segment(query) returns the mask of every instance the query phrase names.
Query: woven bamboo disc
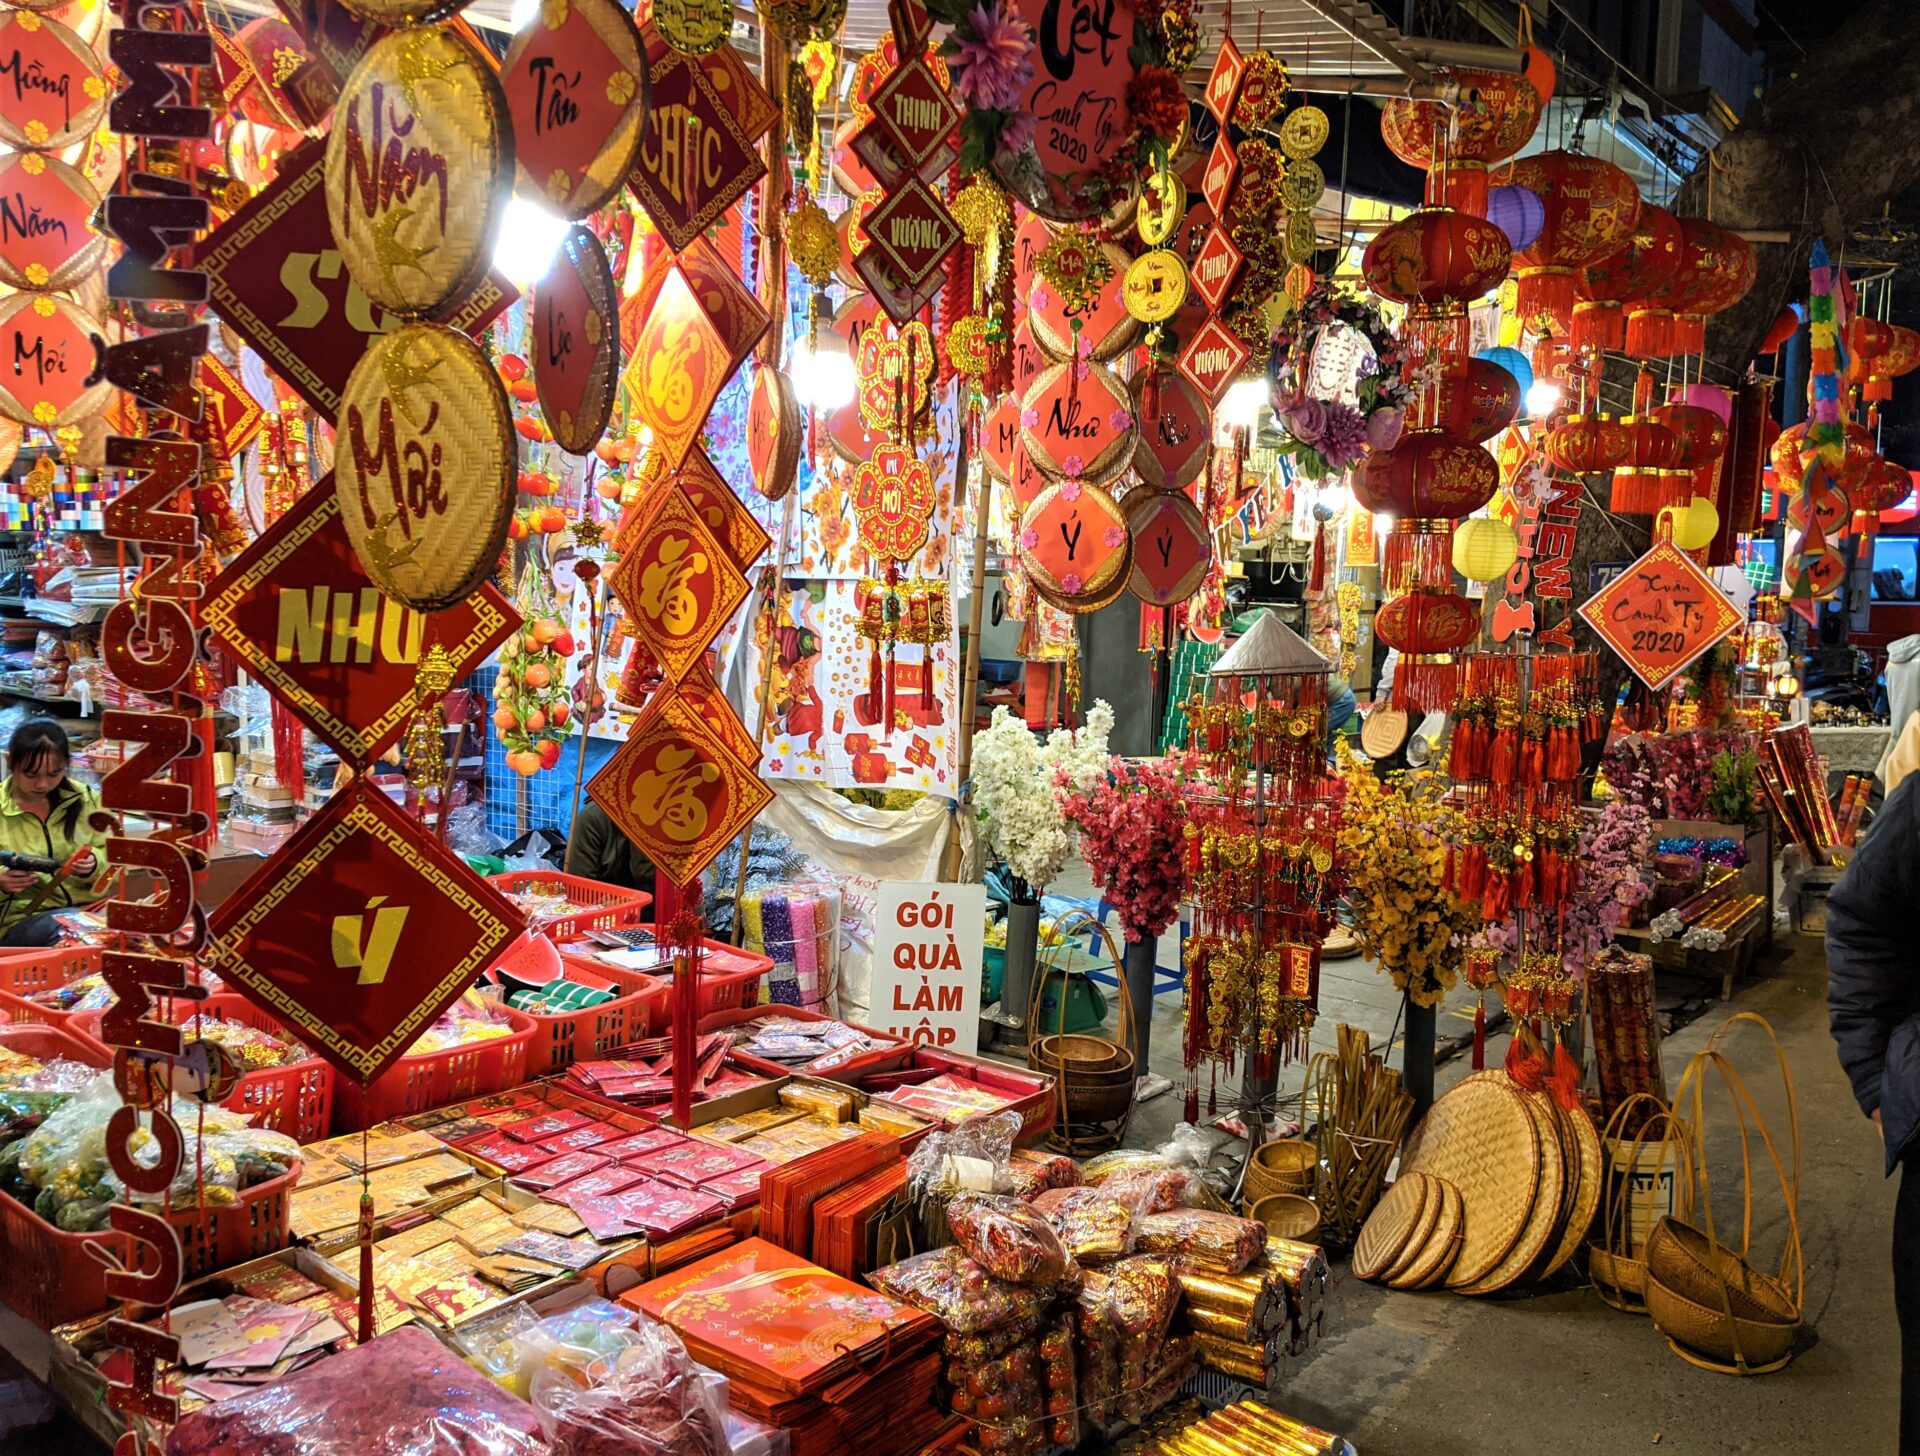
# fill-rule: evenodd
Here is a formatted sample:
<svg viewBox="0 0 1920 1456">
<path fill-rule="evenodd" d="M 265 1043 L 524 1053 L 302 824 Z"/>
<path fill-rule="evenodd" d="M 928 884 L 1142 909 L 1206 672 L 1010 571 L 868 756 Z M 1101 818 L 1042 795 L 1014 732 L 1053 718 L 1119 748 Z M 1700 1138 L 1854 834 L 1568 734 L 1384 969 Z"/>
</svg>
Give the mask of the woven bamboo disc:
<svg viewBox="0 0 1920 1456">
<path fill-rule="evenodd" d="M 1389 1187 L 1365 1222 L 1356 1241 L 1352 1261 L 1352 1270 L 1357 1277 L 1370 1280 L 1379 1277 L 1400 1254 L 1418 1227 L 1428 1195 L 1428 1180 L 1418 1176 L 1408 1176 L 1403 1172 L 1402 1177 Z"/>
<path fill-rule="evenodd" d="M 439 611 L 460 603 L 490 574 L 499 560 L 513 506 L 518 440 L 502 385 L 479 346 L 463 333 L 439 324 L 413 323 L 379 337 L 354 368 L 343 391 L 334 473 L 343 526 L 357 558 L 384 594 L 420 611 Z"/>
<path fill-rule="evenodd" d="M 1570 1166 L 1574 1191 L 1571 1211 L 1568 1215 L 1558 1243 L 1550 1252 L 1541 1278 L 1550 1277 L 1568 1262 L 1585 1239 L 1592 1225 L 1604 1187 L 1601 1147 L 1598 1132 L 1583 1106 L 1570 1110 L 1560 1109 L 1561 1120 L 1572 1136 L 1575 1157 Z"/>
<path fill-rule="evenodd" d="M 1548 1248 L 1555 1246 L 1563 1223 L 1562 1197 L 1569 1168 L 1548 1095 L 1537 1092 L 1521 1092 L 1524 1104 L 1533 1123 L 1540 1152 L 1538 1182 L 1527 1222 L 1507 1255 L 1483 1277 L 1471 1282 L 1461 1281 L 1457 1274 L 1449 1279 L 1449 1287 L 1468 1295 L 1492 1294 L 1522 1281 Z"/>
<path fill-rule="evenodd" d="M 1463 1204 L 1458 1189 L 1445 1179 L 1432 1178 L 1440 1197 L 1439 1217 L 1423 1249 L 1391 1283 L 1391 1287 L 1406 1289 L 1426 1289 L 1442 1284 L 1458 1254 L 1464 1235 Z"/>
<path fill-rule="evenodd" d="M 499 220 L 511 191 L 515 153 L 504 98 L 493 68 L 462 36 L 447 28 L 397 30 L 371 45 L 342 88 L 327 141 L 324 178 L 332 236 L 353 280 L 375 302 L 409 319 L 436 317 L 480 282 L 490 264 Z M 402 149 L 404 168 L 387 148 Z"/>
<path fill-rule="evenodd" d="M 1462 1196 L 1465 1225 L 1463 1244 L 1448 1283 L 1472 1284 L 1490 1273 L 1517 1243 L 1531 1215 L 1542 1162 L 1539 1136 L 1519 1090 L 1501 1070 L 1471 1074 L 1436 1102 L 1412 1134 L 1401 1164 L 1402 1173 L 1419 1170 L 1453 1181 Z"/>
<path fill-rule="evenodd" d="M 1412 1233 L 1399 1253 L 1380 1275 L 1380 1282 L 1390 1285 L 1420 1258 L 1433 1234 L 1441 1215 L 1444 1198 L 1437 1181 L 1427 1174 L 1413 1174 L 1415 1178 L 1424 1182 L 1427 1186 L 1419 1220 Z"/>
</svg>

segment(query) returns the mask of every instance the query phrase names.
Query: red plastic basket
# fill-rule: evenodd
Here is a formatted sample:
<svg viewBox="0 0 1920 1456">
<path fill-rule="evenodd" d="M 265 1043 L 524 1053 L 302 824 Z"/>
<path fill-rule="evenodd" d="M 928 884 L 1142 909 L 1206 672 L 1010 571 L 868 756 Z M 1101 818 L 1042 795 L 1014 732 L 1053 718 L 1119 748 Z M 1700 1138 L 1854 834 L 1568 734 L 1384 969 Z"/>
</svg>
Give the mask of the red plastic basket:
<svg viewBox="0 0 1920 1456">
<path fill-rule="evenodd" d="M 1052 1077 L 976 1057 L 919 1046 L 915 1048 L 908 1066 L 925 1072 L 928 1079 L 943 1073 L 974 1082 L 1014 1098 L 1008 1107 L 1022 1116 L 1022 1130 L 1015 1142 L 1022 1146 L 1033 1146 L 1053 1127 L 1057 1113 Z M 866 1085 L 873 1072 L 864 1072 L 851 1076 L 828 1077 L 869 1092 L 871 1096 L 885 1098 L 888 1088 Z"/>
<path fill-rule="evenodd" d="M 911 1044 L 859 1024 L 847 1022 L 852 1028 L 885 1041 L 887 1045 L 856 1056 L 840 1067 L 824 1072 L 811 1072 L 751 1055 L 736 1046 L 731 1056 L 743 1065 L 767 1074 L 782 1076 L 799 1073 L 845 1084 L 852 1078 L 902 1067 L 912 1059 L 914 1049 Z M 802 1021 L 834 1020 L 822 1013 L 775 1003 L 769 1003 L 717 1011 L 701 1017 L 697 1029 L 702 1033 L 725 1029 L 766 1016 L 779 1016 Z"/>
<path fill-rule="evenodd" d="M 556 871 L 515 871 L 487 877 L 490 883 L 504 894 L 536 886 L 564 892 L 579 909 L 537 928 L 557 942 L 582 936 L 588 929 L 636 926 L 653 897 L 647 893 Z"/>
<path fill-rule="evenodd" d="M 756 987 L 773 965 L 771 958 L 749 952 L 708 938 L 698 977 L 698 1015 L 703 1018 L 718 1011 L 752 1006 L 757 999 Z M 669 993 L 647 1003 L 647 1025 L 637 1034 L 658 1035 L 669 1030 L 671 1018 L 671 975 L 663 971 L 659 974 L 643 973 Z M 561 947 L 561 958 L 570 975 L 581 971 L 602 975 L 610 969 L 605 963 L 568 947 Z"/>
<path fill-rule="evenodd" d="M 0 951 L 0 1005 L 17 1024 L 36 1023 L 62 1027 L 75 1013 L 42 1006 L 27 999 L 34 993 L 61 986 L 101 969 L 103 953 L 99 947 L 82 946 Z"/>
<path fill-rule="evenodd" d="M 135 1261 L 131 1240 L 113 1233 L 68 1233 L 57 1229 L 14 1198 L 0 1194 L 0 1245 L 8 1254 L 0 1263 L 0 1299 L 26 1320 L 45 1330 L 107 1309 L 106 1268 L 87 1251 L 90 1244 L 111 1246 L 126 1264 Z M 190 1279 L 275 1252 L 289 1242 L 290 1199 L 299 1171 L 297 1164 L 285 1175 L 243 1191 L 235 1204 L 221 1208 L 181 1210 L 167 1216 L 179 1235 L 184 1259 L 184 1277 Z M 66 1057 L 106 1069 L 112 1058 L 100 1045 L 70 1032 L 43 1025 L 16 1025 L 0 1029 L 0 1045 L 42 1058 Z"/>
<path fill-rule="evenodd" d="M 335 1134 L 359 1131 L 386 1121 L 514 1087 L 528 1079 L 528 1050 L 537 1030 L 532 1017 L 502 1006 L 500 1012 L 514 1028 L 509 1036 L 404 1058 L 365 1089 L 350 1078 L 341 1077 L 335 1089 L 333 1127 Z"/>
<path fill-rule="evenodd" d="M 568 979 L 617 993 L 614 999 L 582 1010 L 553 1013 L 529 1011 L 525 1013 L 536 1027 L 527 1049 L 526 1077 L 536 1078 L 561 1070 L 580 1057 L 603 1054 L 641 1039 L 655 1019 L 650 1003 L 670 1000 L 669 984 L 644 972 L 626 971 L 600 963 L 575 961 L 568 966 Z M 504 1007 L 504 1002 L 488 993 L 489 997 Z"/>
<path fill-rule="evenodd" d="M 302 1144 L 322 1140 L 329 1134 L 335 1089 L 335 1070 L 318 1056 L 310 1056 L 300 1061 L 245 1073 L 222 1106 L 254 1117 L 255 1126 L 287 1134 Z M 297 1039 L 283 1024 L 236 992 L 216 992 L 197 1002 L 176 998 L 160 1004 L 170 1007 L 169 1019 L 176 1024 L 186 1024 L 196 1013 L 209 1020 L 231 1021 L 278 1036 Z M 69 1030 L 99 1041 L 100 1011 L 75 1013 Z"/>
</svg>

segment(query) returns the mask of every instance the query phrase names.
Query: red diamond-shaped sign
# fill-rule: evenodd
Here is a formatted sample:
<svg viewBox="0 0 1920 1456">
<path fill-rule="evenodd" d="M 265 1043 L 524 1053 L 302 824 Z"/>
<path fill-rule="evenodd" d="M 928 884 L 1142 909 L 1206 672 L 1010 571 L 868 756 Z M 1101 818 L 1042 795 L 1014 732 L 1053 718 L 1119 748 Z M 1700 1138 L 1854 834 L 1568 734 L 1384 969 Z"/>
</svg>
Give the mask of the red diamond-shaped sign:
<svg viewBox="0 0 1920 1456">
<path fill-rule="evenodd" d="M 1657 692 L 1702 654 L 1739 625 L 1743 616 L 1707 573 L 1669 541 L 1661 541 L 1591 597 L 1577 610 L 1596 633 L 1649 688 Z"/>
<path fill-rule="evenodd" d="M 1239 167 L 1237 150 L 1223 129 L 1210 154 L 1200 182 L 1202 195 L 1216 216 L 1224 215 Z"/>
<path fill-rule="evenodd" d="M 394 1063 L 525 927 L 525 916 L 364 777 L 337 794 L 242 889 L 225 900 L 214 915 L 207 961 L 233 987 L 285 1025 L 335 1067 L 364 1085 Z"/>
<path fill-rule="evenodd" d="M 888 188 L 895 187 L 909 175 L 936 176 L 945 171 L 959 153 L 953 139 L 960 120 L 960 112 L 923 57 L 914 57 L 891 72 L 872 96 L 873 118 L 852 143 L 877 180 Z"/>
<path fill-rule="evenodd" d="M 723 627 L 750 590 L 747 579 L 715 537 L 685 494 L 676 487 L 662 491 L 650 509 L 631 530 L 628 548 L 610 579 L 635 634 L 670 681 L 677 683 Z"/>
<path fill-rule="evenodd" d="M 1215 313 L 1221 308 L 1239 277 L 1245 260 L 1242 252 L 1232 240 L 1225 226 L 1216 223 L 1210 230 L 1191 266 L 1192 285 Z"/>
<path fill-rule="evenodd" d="M 656 694 L 622 746 L 589 786 L 589 792 L 619 829 L 640 849 L 661 875 L 680 885 L 692 881 L 773 797 L 772 791 L 747 767 L 701 713 L 669 688 Z"/>
<path fill-rule="evenodd" d="M 678 51 L 669 51 L 652 75 L 652 111 L 628 184 L 675 252 L 682 252 L 766 172 L 765 166 L 736 113 L 718 94 L 703 65 Z"/>
<path fill-rule="evenodd" d="M 638 328 L 625 382 L 643 421 L 654 431 L 655 443 L 670 468 L 679 468 L 698 440 L 715 399 L 768 326 L 768 316 L 707 242 L 698 239 L 678 259 L 664 254 L 651 266 L 637 298 Z"/>
<path fill-rule="evenodd" d="M 1187 343 L 1177 362 L 1178 370 L 1195 386 L 1210 405 L 1217 403 L 1229 384 L 1237 377 L 1251 354 L 1249 346 L 1216 318 L 1209 318 Z"/>
<path fill-rule="evenodd" d="M 314 487 L 227 567 L 202 601 L 200 619 L 233 658 L 353 766 L 369 765 L 399 738 L 417 709 L 415 678 L 423 653 L 437 643 L 451 654 L 458 681 L 518 628 L 522 620 L 496 588 L 487 583 L 460 604 L 443 612 L 423 614 L 382 595 L 365 572 L 341 523 L 338 496 L 330 474 Z"/>
<path fill-rule="evenodd" d="M 936 272 L 916 287 L 901 280 L 879 250 L 870 247 L 854 257 L 853 266 L 888 316 L 896 323 L 903 325 L 914 319 L 944 286 L 944 274 Z"/>
<path fill-rule="evenodd" d="M 1223 132 L 1238 96 L 1245 69 L 1244 56 L 1229 34 L 1223 37 L 1203 95 L 1205 107 L 1223 127 Z"/>
<path fill-rule="evenodd" d="M 680 472 L 649 471 L 642 481 L 643 496 L 623 518 L 615 538 L 616 549 L 625 552 L 640 523 L 646 518 L 656 493 L 678 486 L 736 565 L 744 572 L 766 551 L 771 538 L 720 475 L 703 450 L 697 446 L 691 450 Z"/>
<path fill-rule="evenodd" d="M 897 280 L 911 288 L 918 288 L 936 273 L 944 260 L 961 239 L 961 230 L 946 208 L 917 175 L 887 195 L 865 220 L 870 250 L 879 252 L 886 260 Z"/>
</svg>

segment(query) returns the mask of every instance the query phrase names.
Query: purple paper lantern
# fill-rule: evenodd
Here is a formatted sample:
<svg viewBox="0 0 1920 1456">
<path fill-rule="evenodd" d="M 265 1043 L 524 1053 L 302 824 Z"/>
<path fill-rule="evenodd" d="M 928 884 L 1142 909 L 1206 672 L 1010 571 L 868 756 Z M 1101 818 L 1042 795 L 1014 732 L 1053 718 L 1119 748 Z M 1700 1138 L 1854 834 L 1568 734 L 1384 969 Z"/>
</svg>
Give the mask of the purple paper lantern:
<svg viewBox="0 0 1920 1456">
<path fill-rule="evenodd" d="M 1517 253 L 1535 241 L 1544 226 L 1546 215 L 1545 205 L 1539 196 L 1525 187 L 1509 185 L 1491 188 L 1488 195 L 1487 219 L 1505 234 L 1513 251 Z"/>
</svg>

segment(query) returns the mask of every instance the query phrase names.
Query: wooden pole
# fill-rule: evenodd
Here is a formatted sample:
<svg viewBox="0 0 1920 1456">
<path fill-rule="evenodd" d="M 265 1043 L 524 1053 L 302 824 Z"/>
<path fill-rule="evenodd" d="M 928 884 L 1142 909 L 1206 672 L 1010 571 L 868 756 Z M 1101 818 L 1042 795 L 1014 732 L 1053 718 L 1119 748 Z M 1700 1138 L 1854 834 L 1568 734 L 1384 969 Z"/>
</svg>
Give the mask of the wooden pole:
<svg viewBox="0 0 1920 1456">
<path fill-rule="evenodd" d="M 994 485 L 993 473 L 983 469 L 976 517 L 967 638 L 961 666 L 963 674 L 960 697 L 959 748 L 954 821 L 944 865 L 943 878 L 950 882 L 957 880 L 961 862 L 960 814 L 965 811 L 961 798 L 971 769 L 971 758 L 978 701 L 978 679 L 984 587 L 989 536 L 988 531 Z M 963 429 L 957 453 L 958 467 L 964 492 L 968 462 L 967 434 Z M 931 671 L 931 647 L 927 669 Z"/>
<path fill-rule="evenodd" d="M 571 812 L 568 821 L 568 836 L 571 843 L 573 825 L 580 811 L 584 781 L 584 771 L 597 691 L 598 662 L 601 652 L 602 614 L 600 608 L 601 578 L 597 572 L 589 584 L 589 653 L 581 676 L 586 685 L 585 701 L 579 716 L 580 749 L 577 760 Z"/>
</svg>

